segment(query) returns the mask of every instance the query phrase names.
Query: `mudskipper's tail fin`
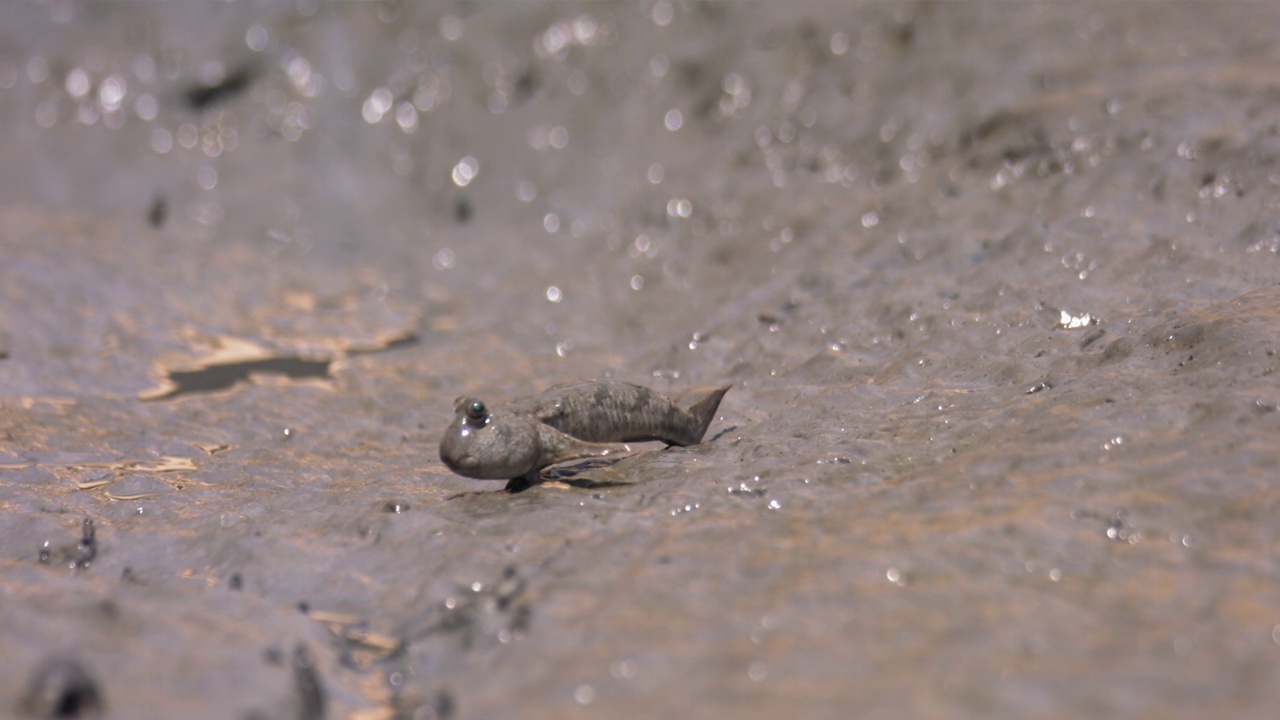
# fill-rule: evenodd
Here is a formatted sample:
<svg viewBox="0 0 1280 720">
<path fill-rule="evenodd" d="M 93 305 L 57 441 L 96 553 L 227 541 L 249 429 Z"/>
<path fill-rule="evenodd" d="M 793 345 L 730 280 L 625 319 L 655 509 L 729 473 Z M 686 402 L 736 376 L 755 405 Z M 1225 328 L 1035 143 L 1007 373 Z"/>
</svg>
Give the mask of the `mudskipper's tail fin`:
<svg viewBox="0 0 1280 720">
<path fill-rule="evenodd" d="M 689 406 L 688 411 L 697 422 L 698 429 L 695 442 L 701 442 L 703 437 L 714 418 L 719 405 L 723 397 L 732 386 L 726 385 L 711 390 L 701 399 Z"/>
</svg>

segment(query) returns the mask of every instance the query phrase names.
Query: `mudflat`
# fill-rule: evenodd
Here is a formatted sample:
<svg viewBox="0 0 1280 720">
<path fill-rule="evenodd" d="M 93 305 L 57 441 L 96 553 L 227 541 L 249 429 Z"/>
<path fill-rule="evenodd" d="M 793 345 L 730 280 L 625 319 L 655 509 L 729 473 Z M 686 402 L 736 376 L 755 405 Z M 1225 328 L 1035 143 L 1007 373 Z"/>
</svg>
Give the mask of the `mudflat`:
<svg viewBox="0 0 1280 720">
<path fill-rule="evenodd" d="M 0 696 L 0 713 L 138 718 L 782 718 L 1271 718 L 1280 670 L 1279 520 L 1280 114 L 1275 102 L 1280 6 L 1268 3 L 658 3 L 641 4 L 7 3 L 0 6 Z M 554 482 L 514 495 L 448 471 L 437 447 L 458 395 L 512 399 L 587 377 L 637 383 L 673 397 L 688 387 L 732 385 L 702 443 L 552 468 Z"/>
</svg>

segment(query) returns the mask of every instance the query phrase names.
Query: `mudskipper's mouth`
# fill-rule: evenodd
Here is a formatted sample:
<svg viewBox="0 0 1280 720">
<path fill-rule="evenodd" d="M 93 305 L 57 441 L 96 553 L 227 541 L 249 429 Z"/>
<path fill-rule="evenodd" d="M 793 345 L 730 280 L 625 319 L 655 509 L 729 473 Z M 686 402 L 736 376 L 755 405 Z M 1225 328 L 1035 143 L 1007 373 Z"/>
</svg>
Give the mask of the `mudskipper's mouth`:
<svg viewBox="0 0 1280 720">
<path fill-rule="evenodd" d="M 479 459 L 473 455 L 463 455 L 458 457 L 441 453 L 441 459 L 446 466 L 451 470 L 461 474 L 465 471 L 470 470 L 475 470 L 480 464 Z"/>
</svg>

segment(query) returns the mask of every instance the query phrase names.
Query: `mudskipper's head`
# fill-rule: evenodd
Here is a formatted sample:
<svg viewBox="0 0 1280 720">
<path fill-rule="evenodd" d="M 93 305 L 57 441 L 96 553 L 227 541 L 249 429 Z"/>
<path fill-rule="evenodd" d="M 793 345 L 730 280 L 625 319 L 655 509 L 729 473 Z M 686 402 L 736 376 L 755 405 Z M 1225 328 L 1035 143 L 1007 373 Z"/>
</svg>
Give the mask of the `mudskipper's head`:
<svg viewBox="0 0 1280 720">
<path fill-rule="evenodd" d="M 455 418 L 446 430 L 440 442 L 440 457 L 444 464 L 457 474 L 476 479 L 510 479 L 522 476 L 533 469 L 539 455 L 536 420 L 506 411 L 491 411 L 482 400 L 472 397 L 460 397 L 455 402 Z"/>
</svg>

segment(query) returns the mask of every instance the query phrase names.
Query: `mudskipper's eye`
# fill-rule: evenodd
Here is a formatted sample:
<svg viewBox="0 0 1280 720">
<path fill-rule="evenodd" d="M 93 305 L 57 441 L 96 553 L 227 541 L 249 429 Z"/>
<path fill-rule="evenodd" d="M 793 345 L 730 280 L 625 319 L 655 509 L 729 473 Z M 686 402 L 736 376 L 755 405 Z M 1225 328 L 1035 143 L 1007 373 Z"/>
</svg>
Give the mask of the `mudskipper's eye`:
<svg viewBox="0 0 1280 720">
<path fill-rule="evenodd" d="M 474 401 L 467 406 L 467 413 L 468 419 L 475 421 L 481 421 L 487 416 L 487 409 L 484 403 L 480 401 Z"/>
</svg>

